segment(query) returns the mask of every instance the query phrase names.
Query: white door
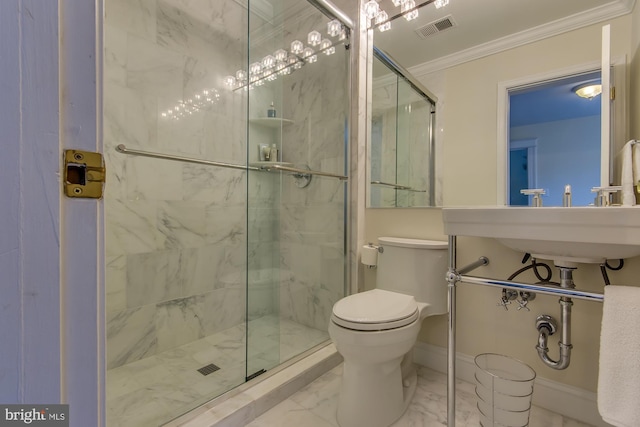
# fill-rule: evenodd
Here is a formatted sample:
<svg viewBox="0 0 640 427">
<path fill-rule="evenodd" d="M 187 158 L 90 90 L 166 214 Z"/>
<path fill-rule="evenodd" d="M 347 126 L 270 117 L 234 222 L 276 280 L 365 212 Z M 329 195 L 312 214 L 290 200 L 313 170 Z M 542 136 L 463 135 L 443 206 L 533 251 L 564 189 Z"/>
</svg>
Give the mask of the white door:
<svg viewBox="0 0 640 427">
<path fill-rule="evenodd" d="M 611 84 L 610 25 L 608 24 L 602 27 L 602 45 L 601 82 L 602 86 L 601 101 L 601 181 L 600 186 L 605 187 L 611 185 L 613 181 L 613 172 L 611 150 Z"/>
</svg>

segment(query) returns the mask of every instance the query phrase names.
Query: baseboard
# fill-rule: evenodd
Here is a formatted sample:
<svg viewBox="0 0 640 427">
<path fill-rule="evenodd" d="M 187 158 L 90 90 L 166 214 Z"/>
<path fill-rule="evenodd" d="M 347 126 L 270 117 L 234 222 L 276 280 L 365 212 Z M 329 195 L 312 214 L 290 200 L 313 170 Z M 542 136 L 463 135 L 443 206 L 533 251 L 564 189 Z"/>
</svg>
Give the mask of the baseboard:
<svg viewBox="0 0 640 427">
<path fill-rule="evenodd" d="M 604 422 L 597 409 L 596 393 L 570 386 L 538 376 L 535 381 L 533 400 L 533 404 L 540 407 L 597 427 L 611 427 L 608 423 Z M 447 372 L 447 349 L 418 341 L 415 347 L 414 354 L 414 360 L 418 364 L 443 373 Z M 460 353 L 456 353 L 456 377 L 467 382 L 474 383 L 474 372 L 475 368 L 473 357 Z"/>
</svg>

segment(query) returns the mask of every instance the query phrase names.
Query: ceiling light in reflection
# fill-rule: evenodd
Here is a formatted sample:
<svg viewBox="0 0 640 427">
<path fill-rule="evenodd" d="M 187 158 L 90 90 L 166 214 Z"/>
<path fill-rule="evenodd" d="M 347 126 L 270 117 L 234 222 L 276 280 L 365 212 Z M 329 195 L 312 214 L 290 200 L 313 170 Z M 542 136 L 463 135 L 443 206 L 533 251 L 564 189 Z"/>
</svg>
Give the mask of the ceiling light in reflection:
<svg viewBox="0 0 640 427">
<path fill-rule="evenodd" d="M 418 10 L 411 10 L 416 7 L 415 2 L 414 0 L 407 0 L 402 4 L 401 8 L 401 12 L 404 13 L 404 18 L 408 21 L 415 20 L 418 16 Z"/>
<path fill-rule="evenodd" d="M 364 4 L 364 12 L 367 17 L 367 18 L 372 19 L 377 15 L 379 11 L 379 6 L 376 0 L 371 0 Z"/>
</svg>

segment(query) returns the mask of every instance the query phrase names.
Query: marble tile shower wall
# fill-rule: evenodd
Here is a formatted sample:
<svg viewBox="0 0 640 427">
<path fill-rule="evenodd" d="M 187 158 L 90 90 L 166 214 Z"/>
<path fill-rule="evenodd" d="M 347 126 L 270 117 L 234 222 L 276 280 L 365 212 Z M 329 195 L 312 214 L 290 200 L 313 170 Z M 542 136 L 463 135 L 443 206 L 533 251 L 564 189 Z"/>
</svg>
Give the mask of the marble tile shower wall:
<svg viewBox="0 0 640 427">
<path fill-rule="evenodd" d="M 326 332 L 333 304 L 344 295 L 345 271 L 344 244 L 345 222 L 345 184 L 337 179 L 315 176 L 307 188 L 298 188 L 292 178 L 283 179 L 280 219 L 280 249 L 282 269 L 290 274 L 281 281 L 280 294 L 280 316 Z M 308 64 L 292 75 L 283 89 L 283 114 L 293 120 L 293 124 L 283 129 L 283 144 L 282 151 L 284 160 L 310 169 L 342 174 L 345 170 L 345 139 L 349 110 L 348 55 L 343 46 L 336 46 L 335 54 L 328 56 L 320 53 L 317 63 Z M 314 29 L 324 32 L 327 20 L 318 12 L 292 23 L 289 34 L 299 34 L 303 41 L 308 32 Z"/>
<path fill-rule="evenodd" d="M 107 0 L 105 4 L 104 111 L 104 149 L 108 170 L 106 199 L 107 313 L 107 364 L 111 368 L 176 347 L 238 324 L 244 321 L 247 224 L 246 210 L 247 172 L 122 155 L 113 150 L 120 143 L 132 148 L 242 164 L 246 161 L 246 94 L 224 91 L 221 77 L 246 66 L 246 9 L 233 0 L 186 1 L 182 0 Z M 179 121 L 163 119 L 162 113 L 205 89 L 218 89 L 220 98 L 204 110 Z"/>
</svg>

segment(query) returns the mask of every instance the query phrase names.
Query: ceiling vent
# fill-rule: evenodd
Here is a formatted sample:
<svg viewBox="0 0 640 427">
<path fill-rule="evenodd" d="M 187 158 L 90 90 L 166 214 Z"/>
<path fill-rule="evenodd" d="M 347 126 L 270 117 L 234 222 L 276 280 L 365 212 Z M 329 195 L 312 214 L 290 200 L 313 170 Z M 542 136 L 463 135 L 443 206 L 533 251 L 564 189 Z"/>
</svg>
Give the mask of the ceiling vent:
<svg viewBox="0 0 640 427">
<path fill-rule="evenodd" d="M 422 39 L 425 39 L 429 37 L 451 28 L 457 25 L 450 14 L 442 18 L 427 24 L 415 30 L 416 34 Z"/>
</svg>

